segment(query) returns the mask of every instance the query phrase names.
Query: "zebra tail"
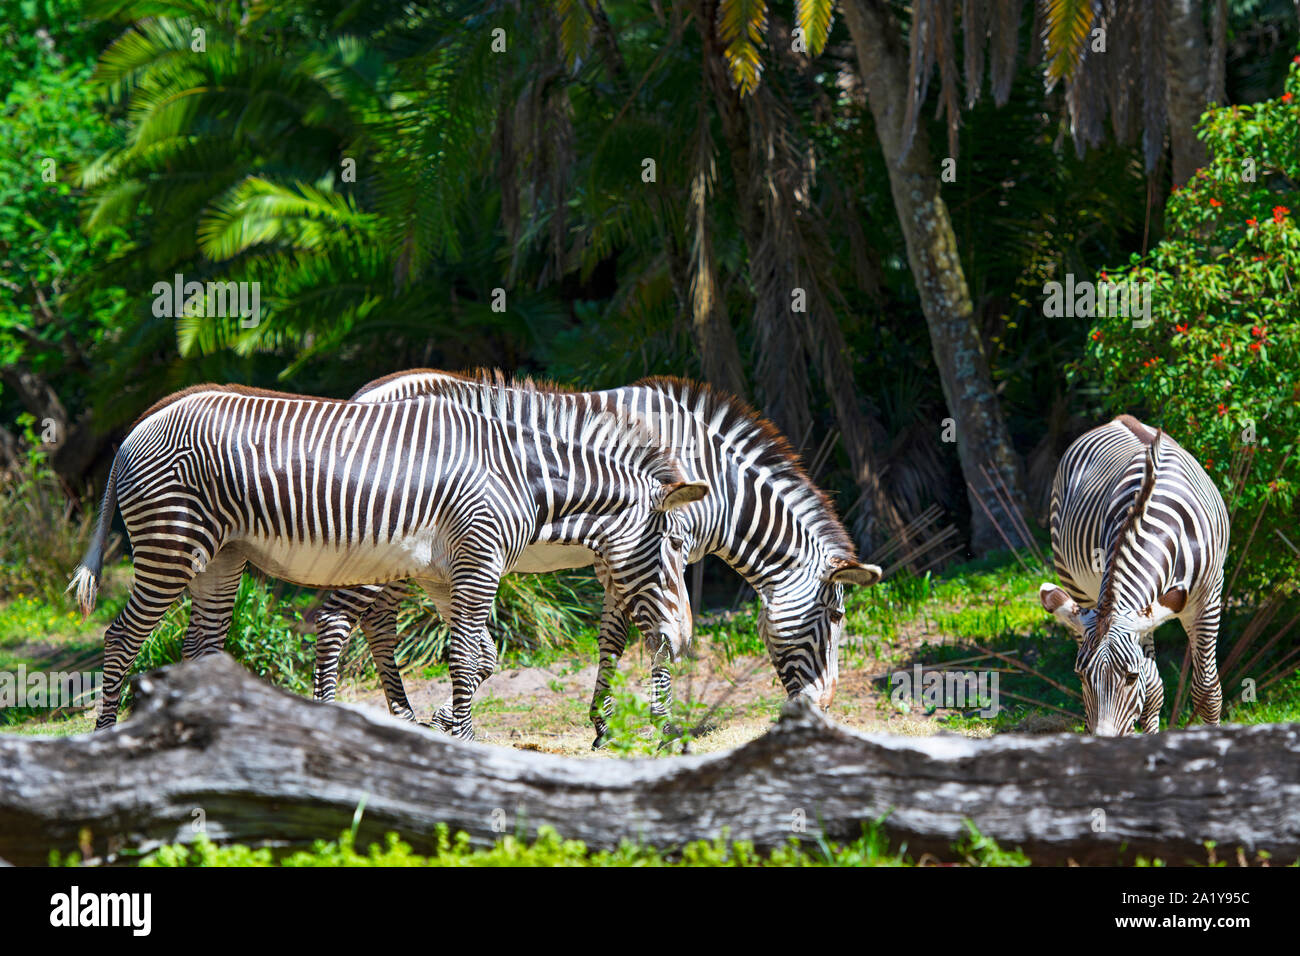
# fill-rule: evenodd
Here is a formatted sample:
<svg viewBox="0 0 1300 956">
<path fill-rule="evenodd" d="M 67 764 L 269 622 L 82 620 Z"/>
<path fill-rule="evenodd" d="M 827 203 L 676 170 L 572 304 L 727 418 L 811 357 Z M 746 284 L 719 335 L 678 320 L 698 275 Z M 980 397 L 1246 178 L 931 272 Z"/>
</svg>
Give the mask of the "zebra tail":
<svg viewBox="0 0 1300 956">
<path fill-rule="evenodd" d="M 118 460 L 115 456 L 108 478 L 95 530 L 83 559 L 76 569 L 66 591 L 75 591 L 77 601 L 83 615 L 87 616 L 93 611 L 96 601 L 106 542 L 116 508 L 116 483 Z"/>
</svg>

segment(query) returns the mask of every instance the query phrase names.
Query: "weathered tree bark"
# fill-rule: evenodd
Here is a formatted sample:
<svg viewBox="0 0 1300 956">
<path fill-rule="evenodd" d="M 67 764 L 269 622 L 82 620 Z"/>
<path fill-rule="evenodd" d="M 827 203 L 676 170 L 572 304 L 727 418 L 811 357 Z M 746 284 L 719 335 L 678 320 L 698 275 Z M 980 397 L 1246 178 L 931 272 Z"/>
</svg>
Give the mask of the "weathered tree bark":
<svg viewBox="0 0 1300 956">
<path fill-rule="evenodd" d="M 89 843 L 92 856 L 111 862 L 121 851 L 195 839 L 198 822 L 211 840 L 287 846 L 339 835 L 364 799 L 361 846 L 393 830 L 418 849 L 428 850 L 440 821 L 486 845 L 505 833 L 551 825 L 563 835 L 605 849 L 628 839 L 668 849 L 723 833 L 768 849 L 794 836 L 845 841 L 860 835 L 862 823 L 883 817 L 888 835 L 915 857 L 927 852 L 950 858 L 969 821 L 1005 848 L 1021 847 L 1035 863 L 1115 863 L 1141 854 L 1171 863 L 1205 862 L 1204 840 L 1216 840 L 1221 854 L 1268 850 L 1276 864 L 1300 857 L 1300 725 L 1203 728 L 1112 740 L 1074 735 L 910 738 L 855 733 L 830 723 L 817 712 L 792 707 L 770 734 L 733 750 L 704 756 L 632 761 L 564 758 L 460 741 L 381 715 L 307 700 L 260 682 L 224 654 L 150 673 L 138 680 L 138 704 L 131 718 L 105 733 L 58 740 L 0 734 L 0 855 L 17 864 L 44 864 L 51 849 L 67 852 Z"/>
<path fill-rule="evenodd" d="M 1168 0 L 1168 30 L 1165 43 L 1167 71 L 1166 94 L 1171 146 L 1173 185 L 1182 186 L 1207 162 L 1208 155 L 1204 144 L 1196 137 L 1195 126 L 1208 105 L 1208 95 L 1214 79 L 1214 64 L 1209 60 L 1201 0 Z"/>
<path fill-rule="evenodd" d="M 1009 491 L 1014 508 L 1025 511 L 1021 464 L 1013 448 L 998 402 L 956 245 L 956 240 L 924 129 L 918 127 L 909 149 L 905 146 L 904 127 L 909 73 L 906 53 L 893 12 L 883 0 L 843 0 L 843 6 L 879 139 L 888 167 L 895 208 L 906 242 L 910 267 L 919 294 L 946 402 L 955 423 L 957 448 L 964 476 L 971 487 L 972 546 L 978 553 L 1005 546 L 975 497 L 977 493 L 1015 544 L 1015 525 L 992 494 L 980 466 L 996 471 Z"/>
</svg>

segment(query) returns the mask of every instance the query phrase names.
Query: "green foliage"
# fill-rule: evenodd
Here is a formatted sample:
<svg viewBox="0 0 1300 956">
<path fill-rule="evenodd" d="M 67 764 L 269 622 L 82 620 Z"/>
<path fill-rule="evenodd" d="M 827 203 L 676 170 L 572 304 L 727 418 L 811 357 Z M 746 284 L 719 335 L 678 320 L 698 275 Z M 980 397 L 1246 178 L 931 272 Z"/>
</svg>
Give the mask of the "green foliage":
<svg viewBox="0 0 1300 956">
<path fill-rule="evenodd" d="M 906 865 L 906 857 L 890 851 L 888 840 L 879 824 L 865 824 L 861 838 L 844 845 L 821 843 L 811 848 L 795 840 L 766 854 L 756 851 L 751 843 L 718 839 L 687 844 L 679 854 L 667 855 L 651 847 L 626 842 L 613 851 L 590 851 L 581 841 L 563 840 L 552 827 L 540 827 L 533 843 L 508 835 L 491 848 L 475 847 L 464 832 L 452 836 L 445 824 L 437 827 L 434 851 L 428 855 L 417 854 L 394 833 L 387 834 L 382 845 L 373 843 L 364 851 L 357 850 L 355 833 L 345 831 L 337 841 L 317 841 L 310 850 L 294 852 L 276 861 L 270 849 L 251 849 L 242 845 L 218 846 L 203 837 L 188 845 L 178 844 L 160 848 L 141 861 L 140 866 L 159 867 L 203 866 L 382 867 L 615 867 L 891 866 Z M 980 849 L 980 865 L 1020 865 L 1013 854 L 1002 854 L 990 839 Z M 53 865 L 77 865 L 76 856 L 55 861 Z"/>
<path fill-rule="evenodd" d="M 25 414 L 18 419 L 25 429 L 29 451 L 16 474 L 0 477 L 0 600 L 22 593 L 38 595 L 51 605 L 63 609 L 66 605 L 64 594 L 70 571 L 80 560 L 95 528 L 90 508 L 70 497 L 49 464 L 32 429 L 33 417 Z"/>
<path fill-rule="evenodd" d="M 120 133 L 100 108 L 89 78 L 104 28 L 84 19 L 79 0 L 0 0 L 0 21 L 6 26 L 0 39 L 0 365 L 20 364 L 53 381 L 61 401 L 73 407 L 83 403 L 87 352 L 110 330 L 124 295 L 117 282 L 106 281 L 74 303 L 66 295 L 79 277 L 121 245 L 122 234 L 108 230 L 98 239 L 88 238 L 79 227 L 80 193 L 75 184 L 77 166 L 118 142 Z M 12 413 L 13 396 L 7 392 L 1 398 Z"/>
<path fill-rule="evenodd" d="M 1300 58 L 1296 58 L 1282 99 L 1209 111 L 1200 129 L 1214 159 L 1170 199 L 1167 215 L 1169 234 L 1146 258 L 1136 256 L 1117 278 L 1121 285 L 1151 282 L 1154 298 L 1150 328 L 1133 328 L 1129 318 L 1111 317 L 1096 321 L 1086 361 L 1073 373 L 1099 382 L 1104 406 L 1110 413 L 1131 412 L 1165 429 L 1195 455 L 1223 493 L 1235 520 L 1229 574 L 1245 552 L 1246 562 L 1236 594 L 1270 592 L 1297 581 L 1300 562 L 1282 537 L 1293 537 L 1300 480 L 1300 286 L 1300 227 Z"/>
<path fill-rule="evenodd" d="M 546 656 L 562 648 L 569 649 L 598 622 L 602 593 L 593 575 L 586 573 L 507 574 L 501 581 L 489 620 L 489 628 L 502 655 L 511 658 Z M 448 625 L 439 618 L 435 603 L 420 589 L 404 603 L 399 611 L 397 625 L 400 638 L 395 657 L 402 668 L 420 667 L 445 659 L 449 637 Z M 344 662 L 345 669 L 356 672 L 369 656 L 359 635 L 350 646 Z"/>
<path fill-rule="evenodd" d="M 284 688 L 306 695 L 311 693 L 314 664 L 314 635 L 308 634 L 302 623 L 302 612 L 281 601 L 275 589 L 256 577 L 245 574 L 236 595 L 233 617 L 225 650 L 253 673 Z M 189 616 L 189 597 L 170 609 L 142 647 L 133 668 L 135 674 L 181 660 L 184 636 Z"/>
<path fill-rule="evenodd" d="M 639 695 L 628 685 L 626 676 L 620 671 L 615 671 L 611 677 L 609 690 L 612 709 L 608 716 L 609 738 L 606 745 L 610 751 L 621 757 L 651 757 L 660 752 L 662 744 L 661 733 L 665 721 L 652 715 L 649 700 Z M 651 734 L 645 735 L 648 727 Z"/>
<path fill-rule="evenodd" d="M 982 834 L 972 821 L 966 820 L 968 834 L 955 845 L 955 849 L 963 856 L 970 865 L 984 867 L 1020 867 L 1029 866 L 1031 861 L 1018 849 L 1011 851 L 1002 850 L 995 840 Z"/>
</svg>

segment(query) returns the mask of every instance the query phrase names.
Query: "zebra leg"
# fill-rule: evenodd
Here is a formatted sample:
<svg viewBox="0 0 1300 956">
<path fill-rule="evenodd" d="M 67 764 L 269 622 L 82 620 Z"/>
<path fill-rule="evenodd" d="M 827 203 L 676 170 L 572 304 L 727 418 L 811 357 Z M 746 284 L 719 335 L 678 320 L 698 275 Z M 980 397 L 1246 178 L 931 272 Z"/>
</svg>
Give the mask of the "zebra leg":
<svg viewBox="0 0 1300 956">
<path fill-rule="evenodd" d="M 112 727 L 115 723 L 123 682 L 143 643 L 170 607 L 180 598 L 192 574 L 187 563 L 177 563 L 175 548 L 137 545 L 134 550 L 135 575 L 131 593 L 125 606 L 109 627 L 105 635 L 105 653 L 102 688 L 97 710 L 96 731 Z"/>
<path fill-rule="evenodd" d="M 1219 725 L 1222 703 L 1222 692 L 1217 668 L 1216 649 L 1221 610 L 1221 605 L 1216 603 L 1200 608 L 1187 631 L 1191 650 L 1192 670 L 1191 699 L 1196 713 L 1206 725 Z"/>
<path fill-rule="evenodd" d="M 1144 734 L 1159 733 L 1160 716 L 1164 701 L 1164 687 L 1154 657 L 1154 648 L 1148 650 L 1148 657 L 1143 661 L 1142 668 L 1145 690 L 1144 702 L 1140 720 Z"/>
<path fill-rule="evenodd" d="M 220 652 L 224 647 L 229 631 L 237 593 L 246 562 L 242 555 L 227 549 L 220 552 L 189 583 L 191 598 L 191 613 L 183 644 L 183 659 L 190 660 Z"/>
<path fill-rule="evenodd" d="M 383 585 L 364 585 L 358 587 L 334 590 L 316 614 L 317 635 L 313 690 L 314 699 L 321 701 L 333 701 L 335 697 L 338 669 L 341 656 L 353 628 L 383 589 Z"/>
<path fill-rule="evenodd" d="M 627 643 L 628 631 L 628 620 L 617 605 L 612 589 L 606 588 L 598 637 L 598 667 L 595 686 L 589 715 L 596 734 L 591 749 L 601 749 L 609 739 L 608 719 L 612 716 L 613 702 L 609 687 Z"/>
<path fill-rule="evenodd" d="M 409 587 L 403 582 L 394 582 L 384 587 L 380 595 L 363 615 L 361 625 L 381 680 L 390 712 L 394 717 L 415 722 L 415 715 L 405 693 L 404 683 L 395 659 L 397 640 L 397 610 L 401 602 L 409 592 Z"/>
<path fill-rule="evenodd" d="M 668 665 L 671 660 L 671 648 L 665 640 L 654 653 L 651 671 L 652 686 L 650 708 L 652 717 L 656 725 L 661 726 L 664 739 L 672 739 L 681 736 L 681 729 L 668 721 L 673 700 L 671 672 Z"/>
<path fill-rule="evenodd" d="M 498 662 L 498 653 L 495 642 L 490 633 L 485 629 L 484 634 L 480 641 L 476 689 L 495 672 Z M 453 724 L 452 703 L 450 699 L 442 705 L 435 714 L 433 720 L 433 725 L 449 733 Z"/>
<path fill-rule="evenodd" d="M 453 580 L 450 590 L 450 628 L 449 661 L 452 684 L 451 725 L 448 732 L 463 739 L 474 739 L 471 714 L 472 696 L 481 682 L 484 641 L 492 641 L 486 625 L 501 576 L 478 554 L 471 566 L 462 565 L 453 572 Z"/>
</svg>

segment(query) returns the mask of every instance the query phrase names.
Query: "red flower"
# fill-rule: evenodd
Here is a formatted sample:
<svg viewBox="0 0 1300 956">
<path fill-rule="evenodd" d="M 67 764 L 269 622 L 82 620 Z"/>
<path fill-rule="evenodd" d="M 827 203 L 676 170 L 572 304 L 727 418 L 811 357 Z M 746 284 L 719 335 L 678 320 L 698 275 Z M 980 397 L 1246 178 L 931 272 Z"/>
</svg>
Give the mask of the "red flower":
<svg viewBox="0 0 1300 956">
<path fill-rule="evenodd" d="M 1280 224 L 1285 216 L 1290 212 L 1289 208 L 1284 206 L 1274 206 L 1272 211 L 1274 222 Z"/>
<path fill-rule="evenodd" d="M 1222 202 L 1214 198 L 1210 198 L 1209 203 L 1211 207 L 1217 208 L 1222 206 Z"/>
<path fill-rule="evenodd" d="M 1258 326 L 1252 326 L 1251 331 L 1252 335 L 1256 337 L 1261 338 L 1265 335 L 1266 329 L 1262 327 Z"/>
<path fill-rule="evenodd" d="M 1251 343 L 1249 347 L 1251 351 L 1257 352 L 1260 348 L 1260 343 L 1256 342 L 1255 343 Z"/>
<path fill-rule="evenodd" d="M 1287 92 L 1281 97 L 1282 103 L 1289 103 L 1293 100 L 1293 95 L 1291 92 Z"/>
<path fill-rule="evenodd" d="M 1257 226 L 1257 220 L 1253 217 L 1246 220 L 1247 227 L 1253 227 Z"/>
<path fill-rule="evenodd" d="M 1226 406 L 1221 403 L 1217 405 L 1217 411 L 1220 416 L 1226 415 Z"/>
<path fill-rule="evenodd" d="M 1205 466 L 1207 469 L 1213 467 L 1213 459 L 1206 459 Z"/>
<path fill-rule="evenodd" d="M 1181 333 L 1186 333 L 1188 329 L 1188 325 L 1184 324 L 1177 324 L 1175 327 L 1176 332 Z"/>
<path fill-rule="evenodd" d="M 1093 341 L 1100 341 L 1102 338 L 1102 333 L 1099 329 L 1090 334 Z"/>
<path fill-rule="evenodd" d="M 1216 354 L 1212 356 L 1212 362 L 1215 366 L 1219 367 L 1223 367 L 1224 363 L 1221 355 Z"/>
</svg>

